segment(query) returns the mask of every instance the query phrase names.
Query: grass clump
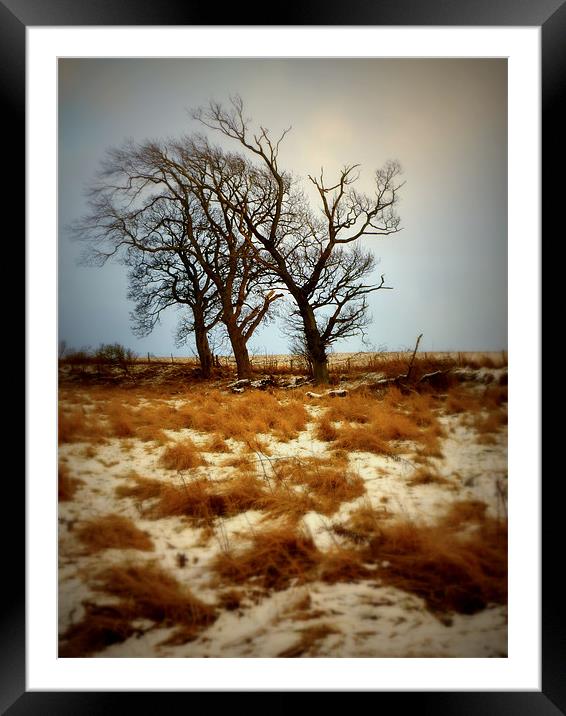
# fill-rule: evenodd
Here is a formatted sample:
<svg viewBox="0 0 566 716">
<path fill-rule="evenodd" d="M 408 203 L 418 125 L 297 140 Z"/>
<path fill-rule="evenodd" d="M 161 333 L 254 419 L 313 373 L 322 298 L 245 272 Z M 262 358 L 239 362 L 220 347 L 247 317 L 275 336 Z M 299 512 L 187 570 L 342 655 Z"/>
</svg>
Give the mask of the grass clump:
<svg viewBox="0 0 566 716">
<path fill-rule="evenodd" d="M 58 440 L 60 444 L 79 442 L 91 442 L 98 443 L 103 442 L 106 432 L 102 424 L 99 419 L 85 410 L 84 406 L 80 407 L 64 407 L 60 406 L 58 413 Z"/>
<path fill-rule="evenodd" d="M 115 490 L 116 497 L 125 498 L 127 497 L 136 499 L 140 504 L 147 500 L 161 496 L 164 485 L 162 481 L 144 477 L 139 475 L 133 470 L 128 476 L 129 483 L 117 486 Z"/>
<path fill-rule="evenodd" d="M 448 486 L 453 484 L 450 480 L 427 467 L 421 467 L 415 471 L 407 482 L 408 486 L 414 487 L 415 486 L 429 485 L 431 484 L 444 485 Z"/>
<path fill-rule="evenodd" d="M 265 590 L 284 590 L 293 582 L 299 582 L 307 580 L 312 571 L 320 562 L 322 555 L 316 547 L 311 537 L 298 531 L 294 526 L 285 525 L 266 531 L 256 533 L 249 548 L 240 552 L 226 552 L 218 556 L 214 566 L 217 573 L 223 581 L 238 584 L 249 582 Z"/>
<path fill-rule="evenodd" d="M 444 435 L 436 414 L 437 407 L 434 396 L 427 394 L 412 393 L 404 394 L 395 386 L 384 391 L 381 395 L 367 389 L 362 389 L 347 396 L 343 400 L 335 401 L 326 398 L 326 411 L 318 420 L 315 434 L 318 439 L 333 443 L 334 448 L 347 451 L 368 452 L 389 456 L 397 454 L 403 441 L 417 442 L 421 445 L 421 449 L 432 455 L 439 454 L 439 439 Z"/>
<path fill-rule="evenodd" d="M 364 518 L 365 529 L 354 531 L 358 536 L 357 563 L 366 566 L 377 565 L 380 580 L 384 583 L 414 594 L 423 599 L 432 611 L 471 614 L 486 608 L 490 603 L 504 604 L 507 599 L 507 522 L 486 516 L 486 504 L 478 501 L 460 501 L 452 505 L 435 525 L 422 524 L 406 520 L 385 522 L 376 515 L 373 521 Z"/>
<path fill-rule="evenodd" d="M 355 474 L 349 469 L 347 459 L 336 458 L 332 460 L 313 458 L 298 458 L 279 461 L 274 469 L 277 485 L 296 486 L 302 488 L 301 493 L 312 499 L 310 508 L 324 515 L 332 515 L 338 510 L 342 503 L 350 501 L 364 494 L 365 490 L 364 482 L 360 476 Z"/>
<path fill-rule="evenodd" d="M 150 514 L 158 518 L 175 516 L 192 518 L 201 524 L 210 524 L 218 517 L 229 517 L 258 507 L 263 496 L 262 484 L 254 475 L 239 475 L 233 479 L 225 481 L 213 481 L 205 478 L 193 480 L 178 486 L 165 485 L 159 495 L 159 501 Z"/>
<path fill-rule="evenodd" d="M 114 602 L 109 605 L 84 604 L 85 614 L 80 622 L 70 627 L 60 638 L 59 657 L 81 657 L 90 656 L 113 644 L 122 642 L 140 630 L 135 627 L 134 622 L 143 618 L 163 627 L 175 627 L 173 634 L 163 643 L 180 644 L 194 639 L 202 629 L 213 623 L 216 618 L 216 610 L 211 606 L 202 602 L 168 573 L 150 562 L 142 565 L 115 565 L 99 572 L 92 581 L 91 588 L 114 598 Z"/>
<path fill-rule="evenodd" d="M 74 478 L 70 477 L 68 469 L 65 465 L 60 465 L 58 469 L 58 499 L 60 502 L 73 500 L 76 492 L 80 485 L 84 484 L 84 481 L 78 478 Z"/>
<path fill-rule="evenodd" d="M 323 624 L 314 625 L 300 630 L 300 637 L 297 643 L 276 655 L 283 658 L 295 658 L 305 656 L 316 656 L 320 653 L 321 642 L 329 636 L 341 633 L 340 631 L 330 625 L 322 623 Z"/>
<path fill-rule="evenodd" d="M 182 471 L 198 467 L 206 464 L 199 450 L 190 438 L 185 440 L 165 447 L 160 459 L 160 464 L 167 469 Z"/>
<path fill-rule="evenodd" d="M 89 555 L 105 549 L 135 549 L 145 551 L 151 551 L 155 548 L 152 541 L 146 533 L 138 529 L 130 519 L 116 514 L 109 514 L 83 522 L 76 530 L 76 535 Z"/>
</svg>

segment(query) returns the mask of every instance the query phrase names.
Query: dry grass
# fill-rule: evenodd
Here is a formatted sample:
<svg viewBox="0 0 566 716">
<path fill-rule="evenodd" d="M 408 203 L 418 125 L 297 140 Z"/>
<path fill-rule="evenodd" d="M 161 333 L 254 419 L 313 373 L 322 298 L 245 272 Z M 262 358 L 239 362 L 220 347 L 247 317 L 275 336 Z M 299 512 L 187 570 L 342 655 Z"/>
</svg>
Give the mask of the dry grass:
<svg viewBox="0 0 566 716">
<path fill-rule="evenodd" d="M 231 453 L 231 448 L 221 436 L 217 434 L 211 436 L 207 443 L 201 449 L 206 452 L 221 453 Z"/>
<path fill-rule="evenodd" d="M 256 586 L 265 590 L 282 590 L 287 588 L 291 582 L 299 582 L 307 580 L 313 569 L 320 561 L 322 557 L 310 536 L 303 534 L 293 526 L 287 525 L 255 534 L 250 547 L 240 552 L 223 553 L 217 557 L 214 567 L 219 577 L 224 581 L 239 584 L 251 582 Z"/>
<path fill-rule="evenodd" d="M 238 610 L 244 597 L 243 593 L 241 591 L 234 589 L 229 589 L 224 591 L 218 596 L 218 605 L 228 611 L 233 611 Z"/>
<path fill-rule="evenodd" d="M 508 418 L 507 416 L 507 412 L 503 410 L 498 411 L 476 416 L 472 423 L 472 425 L 476 432 L 481 435 L 497 433 L 503 426 L 507 425 Z"/>
<path fill-rule="evenodd" d="M 445 526 L 425 528 L 407 524 L 389 529 L 369 545 L 369 552 L 373 558 L 389 562 L 388 567 L 382 571 L 382 578 L 391 585 L 421 597 L 432 611 L 453 611 L 469 614 L 485 609 L 490 603 L 505 603 L 507 598 L 507 546 L 506 531 L 502 526 L 486 521 L 471 535 L 461 536 L 454 532 L 448 534 Z"/>
<path fill-rule="evenodd" d="M 359 550 L 342 546 L 337 546 L 325 553 L 319 567 L 319 578 L 323 581 L 330 584 L 341 583 L 351 583 L 375 577 L 375 571 L 369 569 L 362 554 Z"/>
<path fill-rule="evenodd" d="M 264 491 L 260 503 L 258 503 L 257 508 L 265 511 L 270 518 L 277 519 L 281 518 L 290 524 L 298 522 L 306 513 L 313 511 L 317 511 L 317 503 L 314 497 L 303 490 L 284 483 L 273 485 Z"/>
<path fill-rule="evenodd" d="M 155 498 L 161 495 L 164 485 L 162 481 L 144 477 L 139 475 L 133 471 L 128 476 L 130 484 L 119 485 L 115 490 L 116 496 L 120 498 L 130 497 L 136 499 L 140 504 L 147 500 Z"/>
<path fill-rule="evenodd" d="M 410 393 L 406 394 L 394 387 L 385 391 L 380 395 L 366 389 L 362 389 L 339 401 L 325 399 L 327 410 L 319 419 L 316 428 L 316 438 L 333 443 L 333 447 L 347 451 L 357 451 L 388 455 L 395 455 L 399 450 L 399 441 L 412 441 L 420 443 L 422 451 L 431 456 L 440 456 L 439 438 L 444 435 L 436 415 L 437 405 L 434 396 L 427 394 Z"/>
<path fill-rule="evenodd" d="M 467 387 L 459 386 L 450 392 L 445 404 L 445 408 L 448 413 L 456 414 L 471 413 L 477 412 L 482 409 L 482 405 L 480 396 Z"/>
<path fill-rule="evenodd" d="M 84 407 L 60 407 L 58 414 L 58 440 L 60 444 L 67 443 L 82 442 L 80 441 L 100 443 L 103 442 L 106 432 L 103 425 L 95 415 L 88 413 Z"/>
<path fill-rule="evenodd" d="M 372 524 L 366 519 L 366 531 L 357 530 L 358 543 L 363 540 L 364 545 L 357 551 L 357 562 L 362 568 L 369 564 L 388 565 L 378 570 L 379 577 L 382 582 L 417 595 L 425 601 L 431 610 L 439 612 L 454 611 L 469 614 L 482 610 L 491 603 L 505 603 L 507 598 L 507 522 L 486 517 L 486 504 L 476 501 L 463 501 L 454 504 L 437 524 L 430 526 L 407 521 L 385 522 L 377 516 Z M 354 570 L 355 559 L 351 559 L 350 570 Z"/>
<path fill-rule="evenodd" d="M 476 443 L 480 445 L 492 446 L 497 445 L 498 442 L 496 438 L 493 434 L 482 434 L 476 437 Z"/>
<path fill-rule="evenodd" d="M 486 520 L 487 505 L 483 502 L 479 500 L 462 500 L 457 502 L 452 503 L 442 520 L 441 525 L 452 531 L 467 527 L 471 525 L 482 525 Z"/>
<path fill-rule="evenodd" d="M 129 364 L 129 377 L 122 369 L 108 365 L 97 365 L 85 355 L 84 365 L 71 365 L 75 361 L 71 358 L 59 362 L 61 366 L 71 368 L 61 372 L 61 379 L 76 392 L 81 392 L 86 387 L 97 388 L 110 382 L 120 388 L 135 392 L 140 387 L 147 389 L 159 389 L 159 394 L 182 392 L 189 385 L 197 389 L 203 385 L 196 360 L 176 357 L 173 364 L 168 358 L 152 357 L 150 364 L 145 357 Z M 407 351 L 351 354 L 337 353 L 329 356 L 329 371 L 332 378 L 370 372 L 379 372 L 391 377 L 406 374 L 412 355 L 412 346 Z M 459 367 L 486 368 L 499 368 L 507 365 L 507 352 L 492 353 L 438 353 L 418 352 L 413 365 L 412 376 L 418 378 L 425 373 Z M 304 375 L 307 371 L 306 361 L 301 356 L 281 355 L 254 356 L 252 360 L 253 370 L 262 375 Z M 234 376 L 235 363 L 233 357 L 220 356 L 221 369 L 214 368 L 214 378 L 230 379 Z M 132 389 L 132 376 L 135 380 Z"/>
<path fill-rule="evenodd" d="M 284 658 L 294 658 L 304 656 L 317 656 L 320 650 L 321 642 L 328 636 L 340 633 L 337 629 L 329 625 L 323 624 L 314 625 L 300 630 L 300 638 L 297 643 L 281 652 L 276 656 Z"/>
<path fill-rule="evenodd" d="M 203 478 L 190 481 L 180 486 L 165 485 L 161 491 L 157 505 L 151 510 L 150 515 L 156 518 L 176 516 L 194 518 L 198 524 L 210 524 L 218 517 L 227 517 L 258 508 L 263 497 L 262 484 L 255 476 L 243 474 L 226 481 L 214 481 Z"/>
<path fill-rule="evenodd" d="M 339 432 L 333 420 L 327 414 L 323 414 L 319 419 L 316 425 L 314 434 L 317 439 L 326 442 L 332 442 L 337 440 L 339 436 Z"/>
<path fill-rule="evenodd" d="M 108 514 L 82 523 L 76 530 L 76 535 L 83 545 L 86 554 L 92 554 L 107 549 L 135 549 L 143 551 L 153 551 L 154 545 L 147 533 L 139 530 L 130 519 L 116 514 Z"/>
<path fill-rule="evenodd" d="M 160 464 L 164 467 L 168 469 L 180 471 L 195 468 L 206 464 L 200 452 L 199 448 L 189 439 L 185 439 L 184 441 L 167 446 L 164 450 L 160 458 Z"/>
<path fill-rule="evenodd" d="M 297 396 L 287 396 L 283 405 L 274 394 L 266 392 L 250 392 L 238 396 L 222 394 L 210 396 L 205 404 L 195 417 L 194 428 L 206 432 L 210 432 L 224 440 L 231 438 L 248 444 L 253 443 L 258 435 L 271 434 L 278 440 L 284 442 L 294 438 L 305 428 L 308 421 L 308 415 L 301 399 Z"/>
<path fill-rule="evenodd" d="M 145 402 L 140 406 L 137 401 L 131 400 L 127 403 L 125 393 L 121 392 L 105 403 L 103 407 L 108 417 L 112 436 L 121 438 L 134 437 L 145 442 L 156 442 L 161 445 L 168 441 L 164 430 L 178 431 L 190 426 L 190 416 L 185 409 L 173 406 L 160 399 Z"/>
<path fill-rule="evenodd" d="M 60 640 L 59 657 L 81 657 L 90 656 L 110 645 L 124 641 L 138 631 L 134 625 L 136 620 L 145 619 L 164 627 L 176 627 L 175 631 L 165 643 L 184 643 L 195 638 L 199 631 L 213 623 L 216 618 L 215 609 L 192 595 L 190 591 L 166 572 L 155 565 L 147 563 L 143 565 L 113 566 L 98 573 L 92 583 L 93 589 L 113 597 L 118 600 L 110 605 L 85 604 L 86 614 L 80 622 L 70 627 Z"/>
<path fill-rule="evenodd" d="M 221 464 L 224 467 L 231 467 L 235 468 L 240 471 L 245 472 L 251 472 L 254 468 L 254 463 L 252 459 L 248 453 L 244 455 L 231 456 L 225 459 Z"/>
<path fill-rule="evenodd" d="M 115 387 L 101 386 L 80 394 L 95 403 L 97 419 L 85 413 L 84 406 L 66 406 L 60 410 L 60 441 L 99 440 L 105 437 L 131 438 L 163 444 L 167 442 L 166 430 L 176 432 L 189 428 L 210 435 L 209 450 L 216 452 L 228 451 L 223 441 L 230 438 L 254 445 L 258 435 L 271 434 L 282 442 L 293 439 L 306 427 L 308 416 L 300 394 L 285 393 L 284 401 L 280 402 L 274 394 L 269 392 L 251 391 L 240 396 L 201 386 L 193 386 L 187 391 L 185 386 L 181 399 L 177 394 L 175 405 L 147 386 L 141 391 L 129 391 L 119 386 Z M 79 398 L 67 389 L 60 396 L 62 403 L 72 396 L 75 401 Z"/>
<path fill-rule="evenodd" d="M 134 474 L 132 478 L 134 484 L 121 485 L 115 489 L 118 497 L 134 497 L 142 506 L 145 500 L 156 498 L 157 502 L 144 512 L 144 516 L 155 519 L 174 516 L 192 518 L 199 525 L 212 525 L 217 518 L 233 516 L 251 510 L 263 511 L 271 518 L 283 517 L 296 523 L 306 512 L 315 511 L 328 515 L 333 514 L 343 502 L 354 499 L 365 492 L 363 480 L 350 472 L 342 465 L 313 459 L 281 461 L 269 478 L 262 479 L 246 465 L 226 480 L 211 480 L 205 477 L 194 479 L 175 485 L 140 477 Z"/>
<path fill-rule="evenodd" d="M 60 502 L 73 500 L 77 489 L 80 485 L 84 484 L 84 481 L 78 478 L 74 478 L 70 477 L 68 468 L 64 465 L 60 464 L 58 470 L 58 499 Z"/>
<path fill-rule="evenodd" d="M 389 456 L 397 454 L 398 450 L 396 446 L 392 445 L 383 437 L 375 433 L 372 427 L 368 426 L 357 428 L 347 426 L 340 429 L 338 438 L 334 443 L 338 448 L 349 451 L 358 452 L 367 452 Z"/>
<path fill-rule="evenodd" d="M 407 486 L 419 486 L 433 484 L 449 486 L 453 486 L 453 484 L 450 480 L 431 469 L 426 467 L 422 467 L 415 471 L 407 482 Z"/>
<path fill-rule="evenodd" d="M 333 525 L 333 531 L 340 536 L 344 537 L 357 544 L 362 544 L 367 542 L 372 536 L 381 531 L 383 522 L 392 518 L 392 515 L 384 504 L 378 508 L 372 506 L 371 502 L 368 499 L 364 504 L 351 511 L 348 517 L 346 524 L 339 524 Z"/>
<path fill-rule="evenodd" d="M 451 389 L 445 402 L 445 409 L 448 413 L 459 414 L 465 413 L 496 412 L 504 406 L 507 402 L 508 390 L 506 385 L 488 385 L 479 390 L 469 386 L 462 385 L 458 385 Z"/>
<path fill-rule="evenodd" d="M 309 508 L 325 515 L 332 515 L 337 511 L 342 503 L 350 501 L 364 494 L 365 488 L 363 479 L 349 470 L 347 460 L 336 457 L 334 459 L 308 458 L 279 460 L 273 469 L 279 492 L 284 484 L 303 487 L 303 491 L 298 494 L 311 498 Z"/>
</svg>

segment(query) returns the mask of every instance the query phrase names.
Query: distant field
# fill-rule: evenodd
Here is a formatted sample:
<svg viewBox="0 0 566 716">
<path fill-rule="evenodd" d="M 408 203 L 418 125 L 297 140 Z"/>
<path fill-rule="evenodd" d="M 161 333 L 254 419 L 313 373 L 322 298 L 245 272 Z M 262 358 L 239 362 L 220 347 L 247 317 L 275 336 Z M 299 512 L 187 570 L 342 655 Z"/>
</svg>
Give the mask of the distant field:
<svg viewBox="0 0 566 716">
<path fill-rule="evenodd" d="M 373 370 L 382 362 L 406 360 L 410 357 L 412 350 L 405 351 L 377 352 L 339 352 L 330 354 L 329 359 L 330 370 L 347 370 L 351 368 Z M 507 364 L 507 351 L 446 351 L 428 352 L 418 351 L 419 358 L 452 361 L 462 365 L 489 363 L 495 367 Z M 305 361 L 301 356 L 288 354 L 262 354 L 251 356 L 252 365 L 259 370 L 263 370 L 267 372 L 271 369 L 276 370 L 281 368 L 296 369 L 306 368 Z M 150 355 L 149 361 L 182 363 L 198 365 L 197 357 L 155 356 Z M 221 366 L 235 366 L 234 357 L 221 355 L 217 357 Z M 148 361 L 148 356 L 139 356 L 137 360 L 143 363 Z"/>
</svg>

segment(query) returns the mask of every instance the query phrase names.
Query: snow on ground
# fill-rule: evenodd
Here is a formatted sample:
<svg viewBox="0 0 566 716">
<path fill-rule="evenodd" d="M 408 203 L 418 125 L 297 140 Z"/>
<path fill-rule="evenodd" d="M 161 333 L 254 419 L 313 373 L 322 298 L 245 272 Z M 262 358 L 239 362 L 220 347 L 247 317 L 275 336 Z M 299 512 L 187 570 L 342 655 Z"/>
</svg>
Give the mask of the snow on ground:
<svg viewBox="0 0 566 716">
<path fill-rule="evenodd" d="M 155 656 L 172 657 L 278 657 L 300 645 L 305 631 L 315 637 L 310 657 L 506 657 L 507 639 L 507 621 L 505 607 L 492 607 L 472 616 L 454 615 L 442 621 L 428 611 L 421 600 L 391 587 L 379 586 L 372 582 L 330 585 L 320 583 L 292 588 L 271 595 L 260 602 L 240 611 L 224 611 L 216 622 L 195 641 L 176 647 L 157 645 L 169 635 L 170 630 L 158 629 L 141 639 L 135 637 L 106 649 L 102 655 L 106 657 L 147 657 L 148 637 L 155 650 Z"/>
<path fill-rule="evenodd" d="M 180 646 L 159 646 L 172 630 L 155 627 L 95 654 L 102 657 L 268 657 L 272 656 L 367 657 L 506 657 L 507 645 L 506 607 L 492 607 L 471 616 L 453 615 L 441 619 L 430 612 L 419 598 L 376 581 L 329 585 L 315 582 L 272 593 L 258 600 L 246 597 L 237 609 L 223 611 L 215 623 L 200 633 L 196 640 Z M 263 523 L 264 515 L 252 511 L 219 521 L 213 536 L 179 518 L 145 519 L 133 498 L 116 498 L 115 488 L 128 482 L 130 472 L 177 484 L 184 477 L 159 465 L 161 447 L 131 439 L 112 439 L 92 449 L 85 443 L 62 444 L 59 458 L 73 476 L 83 481 L 73 500 L 60 503 L 59 612 L 61 633 L 83 616 L 82 600 L 96 598 L 82 576 L 109 564 L 148 559 L 167 570 L 204 602 L 215 603 L 216 589 L 210 578 L 210 563 L 226 546 L 246 542 Z M 507 479 L 506 428 L 498 433 L 495 445 L 478 445 L 473 430 L 453 415 L 440 418 L 446 433 L 441 445 L 443 457 L 431 459 L 437 472 L 447 478 L 448 484 L 409 485 L 409 478 L 418 466 L 411 461 L 412 450 L 395 459 L 369 453 L 351 453 L 350 468 L 363 479 L 367 494 L 341 506 L 336 514 L 328 518 L 313 511 L 304 516 L 302 522 L 320 550 L 326 550 L 337 541 L 331 526 L 344 520 L 357 505 L 383 506 L 390 514 L 433 522 L 451 501 L 469 499 L 483 500 L 494 517 L 501 514 Z M 151 537 L 156 549 L 151 552 L 109 549 L 91 556 L 83 555 L 72 530 L 77 522 L 110 513 L 126 516 Z M 313 422 L 295 439 L 283 443 L 266 436 L 271 461 L 291 457 L 323 457 L 328 445 L 313 437 Z M 205 453 L 207 465 L 190 472 L 219 480 L 233 469 L 222 465 L 229 453 Z M 176 440 L 189 437 L 202 446 L 204 435 L 186 430 L 168 435 Z M 308 404 L 307 409 L 314 419 L 322 408 Z M 238 443 L 230 440 L 229 449 L 237 453 Z M 180 567 L 179 555 L 187 559 Z"/>
</svg>

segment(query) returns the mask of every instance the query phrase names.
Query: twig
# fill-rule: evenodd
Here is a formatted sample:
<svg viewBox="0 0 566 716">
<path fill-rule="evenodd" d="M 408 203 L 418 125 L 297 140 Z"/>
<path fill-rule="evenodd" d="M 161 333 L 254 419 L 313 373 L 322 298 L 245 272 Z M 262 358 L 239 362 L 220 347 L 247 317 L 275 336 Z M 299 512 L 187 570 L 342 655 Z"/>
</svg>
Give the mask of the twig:
<svg viewBox="0 0 566 716">
<path fill-rule="evenodd" d="M 405 377 L 406 380 L 408 380 L 410 376 L 418 347 L 423 334 L 420 334 L 417 339 L 415 347 L 412 356 L 407 373 Z"/>
</svg>

